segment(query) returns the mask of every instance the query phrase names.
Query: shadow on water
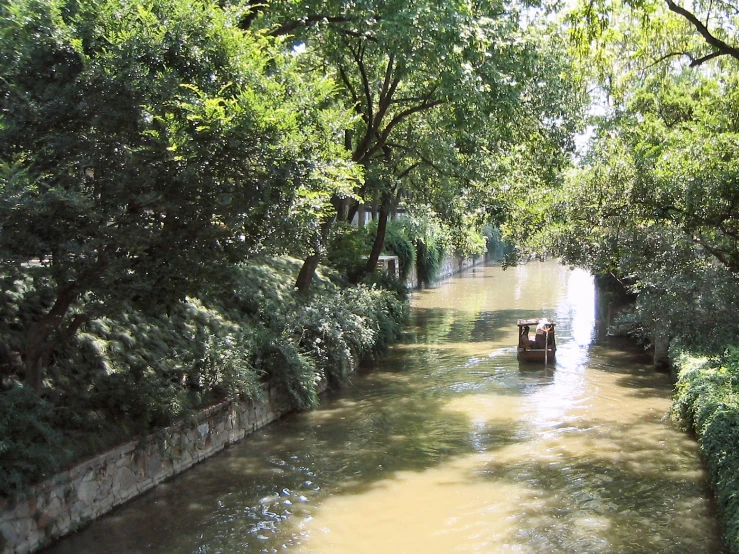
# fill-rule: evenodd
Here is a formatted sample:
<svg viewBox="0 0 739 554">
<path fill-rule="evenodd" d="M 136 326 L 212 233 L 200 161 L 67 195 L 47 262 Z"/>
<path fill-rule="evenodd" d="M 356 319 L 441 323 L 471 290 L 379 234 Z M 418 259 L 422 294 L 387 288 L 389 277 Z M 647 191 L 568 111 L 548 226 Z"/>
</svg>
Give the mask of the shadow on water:
<svg viewBox="0 0 739 554">
<path fill-rule="evenodd" d="M 623 374 L 615 382 L 624 389 L 623 394 L 639 398 L 662 397 L 674 388 L 672 382 L 654 369 L 650 353 L 640 346 L 618 339 L 605 343 L 606 347 L 602 344 L 591 347 L 591 357 L 594 361 L 589 366 L 592 370 L 606 372 L 612 374 Z"/>
<path fill-rule="evenodd" d="M 513 336 L 512 346 L 516 346 L 517 330 L 516 323 L 518 319 L 526 319 L 540 317 L 552 314 L 543 314 L 541 310 L 506 309 L 491 311 L 482 310 L 478 311 L 467 311 L 446 307 L 436 308 L 416 308 L 411 318 L 409 328 L 406 334 L 411 342 L 438 343 L 458 343 L 495 342 L 508 335 Z"/>
<path fill-rule="evenodd" d="M 128 553 L 139 552 L 272 552 L 280 544 L 299 544 L 301 523 L 327 496 L 363 494 L 400 472 L 423 472 L 455 459 L 481 450 L 496 451 L 521 440 L 521 428 L 517 425 L 488 423 L 476 429 L 474 443 L 470 439 L 470 424 L 467 416 L 445 410 L 443 399 L 430 394 L 419 394 L 417 387 L 408 384 L 400 367 L 389 364 L 388 370 L 376 370 L 357 379 L 351 389 L 327 394 L 322 407 L 313 412 L 289 415 L 189 471 L 168 481 L 131 504 L 118 509 L 82 532 L 67 538 L 45 552 L 49 554 L 104 552 Z"/>
<path fill-rule="evenodd" d="M 597 358 L 598 362 L 595 368 L 600 369 L 606 368 L 612 371 L 629 372 L 633 367 L 642 366 L 651 366 L 651 356 L 645 349 L 637 345 L 621 340 L 611 340 L 604 342 L 600 342 L 590 348 L 591 354 Z"/>
</svg>

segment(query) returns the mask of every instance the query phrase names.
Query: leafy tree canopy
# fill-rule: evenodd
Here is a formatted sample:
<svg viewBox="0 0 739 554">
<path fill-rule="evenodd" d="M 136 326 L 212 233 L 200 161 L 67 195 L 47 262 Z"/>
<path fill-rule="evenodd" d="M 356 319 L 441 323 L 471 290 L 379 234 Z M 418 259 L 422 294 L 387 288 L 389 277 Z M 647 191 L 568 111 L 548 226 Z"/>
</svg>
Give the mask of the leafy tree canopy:
<svg viewBox="0 0 739 554">
<path fill-rule="evenodd" d="M 203 283 L 216 278 L 220 264 L 231 264 L 259 251 L 283 251 L 309 233 L 331 196 L 347 188 L 359 175 L 341 145 L 341 132 L 348 124 L 347 113 L 332 107 L 333 82 L 323 76 L 304 70 L 301 59 L 285 53 L 278 40 L 238 29 L 236 22 L 241 14 L 201 0 L 167 0 L 150 4 L 133 0 L 107 0 L 103 2 L 14 0 L 0 6 L 0 75 L 0 256 L 8 277 L 31 268 L 45 277 L 56 292 L 54 308 L 30 326 L 23 354 L 32 374 L 76 299 L 89 294 L 100 312 L 127 303 L 155 310 L 196 291 Z M 71 320 L 70 333 L 92 313 Z"/>
<path fill-rule="evenodd" d="M 687 343 L 717 346 L 721 342 L 711 335 L 712 324 L 732 302 L 737 270 L 737 144 L 736 124 L 737 88 L 736 62 L 730 54 L 709 55 L 716 47 L 690 27 L 688 19 L 661 3 L 634 3 L 612 12 L 600 5 L 600 15 L 614 13 L 599 31 L 597 48 L 588 49 L 594 80 L 611 101 L 601 105 L 602 114 L 594 117 L 590 153 L 582 159 L 580 169 L 571 173 L 561 194 L 541 208 L 549 214 L 557 214 L 540 238 L 568 262 L 590 268 L 596 273 L 610 273 L 638 294 L 637 317 L 650 334 L 665 329 Z M 715 10 L 725 9 L 723 17 L 702 19 L 712 23 L 729 21 L 732 12 L 724 5 L 714 4 Z M 618 59 L 608 73 L 601 71 L 605 59 Z M 582 36 L 576 34 L 576 46 L 582 46 Z M 699 11 L 703 6 L 697 2 L 692 8 Z"/>
<path fill-rule="evenodd" d="M 286 0 L 255 5 L 242 24 L 276 35 L 290 34 L 294 46 L 315 56 L 315 70 L 335 77 L 342 86 L 342 102 L 359 115 L 348 133 L 347 145 L 354 159 L 366 168 L 367 179 L 357 191 L 359 199 L 380 204 L 380 219 L 404 198 L 407 204 L 428 204 L 456 230 L 460 247 L 470 226 L 480 228 L 492 212 L 500 212 L 503 200 L 499 193 L 503 159 L 517 148 L 519 160 L 528 155 L 529 167 L 542 160 L 552 168 L 560 162 L 580 110 L 576 99 L 579 83 L 567 69 L 566 52 L 546 45 L 549 34 L 532 23 L 534 10 L 517 2 L 493 1 L 480 2 L 427 0 L 422 2 L 322 1 L 298 3 Z M 384 227 L 380 223 L 373 253 L 378 254 Z M 367 267 L 375 265 L 371 255 Z"/>
</svg>

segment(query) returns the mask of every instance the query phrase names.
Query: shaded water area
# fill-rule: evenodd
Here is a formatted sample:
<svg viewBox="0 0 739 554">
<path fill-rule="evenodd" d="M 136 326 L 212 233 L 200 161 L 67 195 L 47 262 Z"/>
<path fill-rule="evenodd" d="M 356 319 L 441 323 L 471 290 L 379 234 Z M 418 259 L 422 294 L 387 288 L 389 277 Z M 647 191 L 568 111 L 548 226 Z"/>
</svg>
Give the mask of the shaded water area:
<svg viewBox="0 0 739 554">
<path fill-rule="evenodd" d="M 473 268 L 433 289 L 413 295 L 411 320 L 405 339 L 378 366 L 355 377 L 348 388 L 328 396 L 317 411 L 286 417 L 52 547 L 46 554 L 94 552 L 119 553 L 405 553 L 723 553 L 695 441 L 672 427 L 667 416 L 672 388 L 667 376 L 654 373 L 642 351 L 594 342 L 594 294 L 591 276 L 545 261 L 503 271 L 495 266 Z M 520 366 L 516 360 L 517 318 L 545 316 L 557 320 L 557 363 Z"/>
</svg>

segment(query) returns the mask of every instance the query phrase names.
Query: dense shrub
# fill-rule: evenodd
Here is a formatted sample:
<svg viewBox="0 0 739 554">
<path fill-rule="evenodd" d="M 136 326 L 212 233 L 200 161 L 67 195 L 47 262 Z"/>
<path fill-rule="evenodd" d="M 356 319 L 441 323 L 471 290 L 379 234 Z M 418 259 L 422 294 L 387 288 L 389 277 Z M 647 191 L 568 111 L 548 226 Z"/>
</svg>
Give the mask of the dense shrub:
<svg viewBox="0 0 739 554">
<path fill-rule="evenodd" d="M 370 227 L 360 228 L 347 224 L 335 224 L 328 246 L 326 263 L 337 272 L 345 283 L 356 282 L 357 278 L 361 273 L 366 263 L 364 259 L 370 251 L 373 238 Z"/>
<path fill-rule="evenodd" d="M 732 554 L 739 554 L 739 451 L 735 448 L 739 441 L 739 349 L 730 349 L 725 355 L 717 358 L 697 357 L 684 353 L 677 357 L 676 365 L 679 377 L 673 411 L 674 416 L 687 428 L 695 432 L 705 457 L 717 503 L 725 539 Z"/>
<path fill-rule="evenodd" d="M 415 259 L 415 250 L 412 242 L 408 237 L 404 228 L 398 225 L 390 224 L 387 228 L 384 248 L 388 254 L 397 256 L 399 261 L 399 280 L 406 283 Z"/>
<path fill-rule="evenodd" d="M 433 241 L 426 241 L 419 239 L 417 242 L 417 268 L 419 283 L 426 286 L 431 284 L 436 281 L 444 254 L 444 249 L 441 244 Z"/>
<path fill-rule="evenodd" d="M 504 240 L 500 229 L 491 225 L 486 225 L 482 232 L 486 242 L 486 258 L 492 260 L 504 260 L 506 256 L 510 256 L 515 250 L 514 246 Z"/>
<path fill-rule="evenodd" d="M 364 271 L 367 257 L 372 247 L 377 227 L 375 223 L 371 222 L 362 229 L 346 224 L 338 224 L 332 236 L 327 253 L 327 264 L 337 271 L 343 281 L 349 283 L 357 283 Z M 412 242 L 408 237 L 406 227 L 401 224 L 389 222 L 386 233 L 383 250 L 385 254 L 398 256 L 399 264 L 399 281 L 404 285 L 407 281 L 415 259 L 415 250 Z M 371 281 L 378 278 L 374 276 Z M 396 285 L 390 285 L 393 289 Z"/>
<path fill-rule="evenodd" d="M 0 493 L 17 494 L 23 491 L 29 481 L 38 480 L 59 470 L 72 457 L 72 452 L 65 447 L 63 435 L 56 428 L 56 417 L 55 410 L 51 403 L 39 397 L 31 390 L 19 384 L 0 394 Z"/>
<path fill-rule="evenodd" d="M 381 287 L 364 285 L 342 289 L 319 275 L 310 300 L 299 296 L 292 288 L 301 262 L 283 257 L 233 267 L 199 299 L 191 298 L 172 307 L 168 314 L 153 315 L 130 309 L 112 316 L 94 318 L 53 354 L 42 398 L 18 384 L 5 365 L 5 389 L 0 394 L 0 493 L 16 494 L 30 483 L 59 469 L 73 459 L 92 454 L 125 439 L 165 426 L 208 404 L 226 398 L 257 398 L 261 382 L 270 381 L 283 385 L 296 409 L 308 409 L 317 405 L 319 384 L 324 381 L 334 388 L 344 383 L 358 359 L 375 356 L 397 338 L 407 308 L 403 297 Z M 49 301 L 37 292 L 30 278 L 12 283 L 0 296 L 0 312 L 3 316 L 0 351 L 11 353 L 15 348 L 14 336 L 23 332 L 23 311 L 47 308 Z"/>
</svg>

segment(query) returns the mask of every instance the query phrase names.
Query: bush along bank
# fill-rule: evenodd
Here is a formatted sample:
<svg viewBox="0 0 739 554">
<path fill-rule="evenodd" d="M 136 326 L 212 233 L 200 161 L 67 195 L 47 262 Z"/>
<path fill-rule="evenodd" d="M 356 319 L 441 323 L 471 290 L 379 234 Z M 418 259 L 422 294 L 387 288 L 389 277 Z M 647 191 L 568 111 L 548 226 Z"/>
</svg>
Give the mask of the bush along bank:
<svg viewBox="0 0 739 554">
<path fill-rule="evenodd" d="M 56 350 L 50 362 L 41 395 L 37 395 L 21 383 L 13 362 L 15 349 L 23 331 L 24 314 L 47 308 L 43 285 L 30 279 L 5 283 L 0 301 L 0 357 L 2 361 L 3 389 L 0 393 L 0 496 L 19 496 L 32 483 L 46 478 L 73 462 L 127 440 L 161 428 L 222 400 L 258 399 L 265 382 L 286 390 L 292 409 L 304 410 L 316 406 L 321 382 L 337 388 L 347 380 L 353 360 L 372 358 L 398 338 L 408 306 L 403 296 L 379 287 L 364 285 L 341 287 L 320 276 L 310 299 L 299 296 L 292 288 L 300 263 L 289 259 L 271 259 L 234 267 L 198 298 L 190 298 L 170 308 L 167 314 L 131 310 L 93 318 L 75 336 Z"/>
<path fill-rule="evenodd" d="M 695 432 L 705 459 L 716 501 L 725 540 L 732 554 L 739 554 L 739 451 L 736 447 L 739 443 L 739 348 L 730 348 L 722 356 L 706 357 L 685 352 L 674 354 L 673 358 L 678 377 L 672 415 L 684 428 Z"/>
</svg>

